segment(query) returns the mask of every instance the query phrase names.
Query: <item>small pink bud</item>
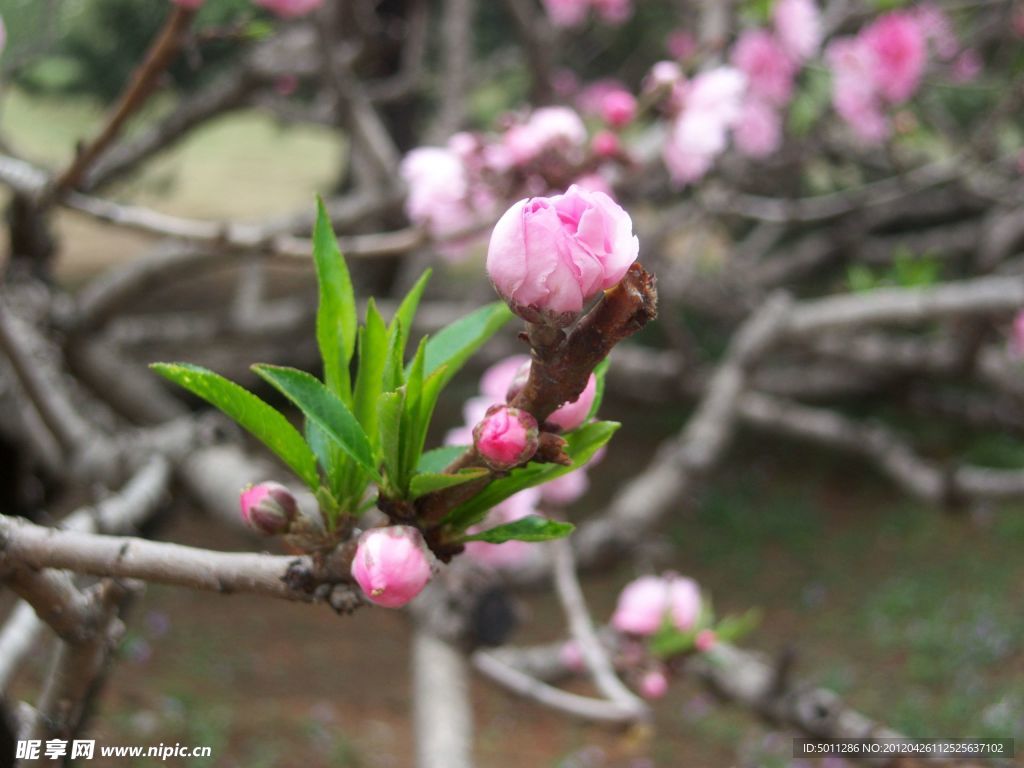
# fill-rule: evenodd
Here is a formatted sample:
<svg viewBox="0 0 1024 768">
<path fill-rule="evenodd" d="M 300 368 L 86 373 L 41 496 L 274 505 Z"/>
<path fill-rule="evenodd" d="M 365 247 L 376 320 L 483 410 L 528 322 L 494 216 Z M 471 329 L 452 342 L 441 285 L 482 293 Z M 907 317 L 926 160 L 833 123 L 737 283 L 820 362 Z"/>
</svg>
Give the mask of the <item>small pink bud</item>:
<svg viewBox="0 0 1024 768">
<path fill-rule="evenodd" d="M 251 528 L 265 535 L 278 535 L 286 532 L 298 514 L 298 504 L 292 493 L 284 486 L 279 483 L 268 481 L 244 489 L 240 495 L 240 503 L 242 518 Z"/>
<path fill-rule="evenodd" d="M 506 470 L 528 461 L 535 453 L 539 444 L 539 429 L 535 418 L 525 411 L 502 404 L 498 404 L 489 408 L 483 419 L 473 429 L 474 445 L 478 453 L 491 468 L 497 470 Z"/>
<path fill-rule="evenodd" d="M 667 618 L 676 629 L 684 632 L 692 629 L 700 614 L 701 600 L 699 589 L 693 580 L 672 573 L 664 576 L 645 576 L 637 579 L 626 586 L 620 594 L 616 609 L 611 621 L 612 626 L 621 632 L 636 635 L 645 636 L 657 633 Z"/>
<path fill-rule="evenodd" d="M 585 668 L 585 664 L 581 650 L 578 643 L 574 640 L 568 640 L 563 644 L 559 650 L 559 660 L 563 665 L 567 669 L 574 672 L 582 672 Z"/>
<path fill-rule="evenodd" d="M 698 652 L 706 652 L 712 649 L 717 643 L 717 636 L 714 630 L 708 629 L 704 629 L 699 632 L 695 639 L 695 647 Z"/>
<path fill-rule="evenodd" d="M 1024 309 L 1021 309 L 1016 315 L 1013 321 L 1010 337 L 1008 341 L 1008 351 L 1011 357 L 1018 359 L 1024 359 Z M 1024 163 L 1024 153 L 1022 153 L 1022 163 Z"/>
<path fill-rule="evenodd" d="M 592 408 L 596 396 L 597 386 L 596 377 L 591 374 L 585 388 L 577 399 L 560 407 L 548 417 L 547 421 L 559 427 L 566 432 L 573 430 L 582 425 L 588 417 Z"/>
<path fill-rule="evenodd" d="M 621 128 L 632 122 L 636 115 L 637 109 L 637 103 L 635 97 L 626 90 L 616 89 L 604 94 L 601 105 L 601 117 L 609 125 L 615 128 Z"/>
<path fill-rule="evenodd" d="M 512 206 L 495 225 L 488 248 L 486 267 L 493 286 L 516 313 L 528 321 L 569 325 L 592 299 L 620 282 L 638 255 L 639 246 L 629 214 L 605 193 L 586 190 L 573 184 L 562 196 L 525 198 Z"/>
<path fill-rule="evenodd" d="M 598 156 L 604 158 L 610 158 L 618 156 L 621 151 L 621 146 L 620 141 L 617 135 L 610 131 L 600 131 L 593 137 L 592 146 L 594 153 Z"/>
<path fill-rule="evenodd" d="M 430 554 L 419 530 L 409 526 L 390 526 L 368 530 L 360 536 L 356 553 L 352 563 L 351 573 L 368 599 L 378 605 L 391 608 L 401 607 L 409 602 L 421 592 L 431 578 Z"/>
<path fill-rule="evenodd" d="M 647 699 L 653 700 L 662 698 L 667 693 L 669 682 L 665 671 L 659 668 L 645 672 L 640 682 L 640 691 L 642 696 Z"/>
</svg>

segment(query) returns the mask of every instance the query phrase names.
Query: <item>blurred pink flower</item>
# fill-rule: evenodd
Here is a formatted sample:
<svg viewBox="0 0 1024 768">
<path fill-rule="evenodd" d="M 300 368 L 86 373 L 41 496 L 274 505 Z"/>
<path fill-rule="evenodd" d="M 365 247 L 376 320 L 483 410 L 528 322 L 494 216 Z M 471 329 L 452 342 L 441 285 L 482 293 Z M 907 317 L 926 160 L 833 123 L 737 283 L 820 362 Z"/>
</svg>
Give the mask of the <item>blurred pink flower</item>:
<svg viewBox="0 0 1024 768">
<path fill-rule="evenodd" d="M 637 112 L 637 100 L 627 89 L 616 89 L 605 94 L 600 105 L 600 115 L 607 124 L 615 128 L 621 128 L 633 121 Z"/>
<path fill-rule="evenodd" d="M 588 417 L 596 396 L 597 384 L 595 375 L 591 373 L 584 389 L 577 399 L 561 406 L 546 419 L 548 423 L 556 425 L 566 432 L 572 431 L 583 424 Z"/>
<path fill-rule="evenodd" d="M 939 6 L 932 2 L 925 2 L 914 7 L 913 11 L 916 15 L 916 20 L 922 34 L 931 44 L 937 56 L 945 61 L 954 57 L 960 48 L 952 23 L 947 15 Z"/>
<path fill-rule="evenodd" d="M 624 23 L 632 14 L 632 0 L 591 0 L 592 4 L 600 19 L 607 24 L 616 25 Z"/>
<path fill-rule="evenodd" d="M 826 57 L 832 70 L 833 82 L 832 102 L 837 112 L 848 124 L 857 136 L 866 143 L 877 143 L 888 137 L 890 129 L 889 122 L 882 110 L 875 84 L 876 60 L 872 51 L 859 36 L 834 39 L 827 48 Z"/>
<path fill-rule="evenodd" d="M 896 104 L 906 102 L 919 87 L 926 63 L 927 51 L 924 35 L 915 14 L 897 11 L 884 14 L 862 31 L 859 36 L 874 56 L 873 81 L 879 93 L 888 101 Z"/>
<path fill-rule="evenodd" d="M 794 61 L 772 34 L 764 30 L 748 30 L 741 35 L 733 49 L 731 59 L 733 65 L 747 76 L 749 91 L 759 99 L 781 106 L 789 102 L 792 97 L 796 66 Z"/>
<path fill-rule="evenodd" d="M 821 45 L 823 32 L 819 10 L 814 0 L 777 0 L 773 10 L 773 19 L 775 30 L 782 48 L 797 62 L 804 62 L 816 55 Z"/>
<path fill-rule="evenodd" d="M 565 153 L 582 148 L 588 139 L 585 125 L 577 113 L 568 107 L 558 106 L 541 108 L 534 111 L 525 122 L 511 126 L 504 135 L 503 142 L 514 164 L 521 164 L 529 162 L 547 150 L 553 150 Z"/>
<path fill-rule="evenodd" d="M 490 204 L 485 194 L 474 195 L 478 190 L 471 189 L 465 166 L 458 154 L 449 148 L 423 147 L 411 150 L 401 162 L 400 173 L 408 187 L 405 209 L 410 220 L 426 229 L 432 237 L 443 239 L 467 229 L 476 221 L 478 207 L 486 210 Z M 453 260 L 461 258 L 465 251 L 457 247 L 442 248 L 440 253 Z"/>
<path fill-rule="evenodd" d="M 494 364 L 485 370 L 481 377 L 479 387 L 482 394 L 492 402 L 502 402 L 508 399 L 509 389 L 519 370 L 530 363 L 530 356 L 525 355 L 513 355 Z"/>
<path fill-rule="evenodd" d="M 590 485 L 586 467 L 580 467 L 540 486 L 542 498 L 545 503 L 557 506 L 566 506 L 573 503 L 585 494 Z"/>
<path fill-rule="evenodd" d="M 263 7 L 283 18 L 295 18 L 309 13 L 319 7 L 323 4 L 323 0 L 254 0 L 255 4 Z"/>
<path fill-rule="evenodd" d="M 979 76 L 983 67 L 981 57 L 975 49 L 965 49 L 952 61 L 951 76 L 954 82 L 961 83 L 971 82 Z"/>
<path fill-rule="evenodd" d="M 673 573 L 667 573 L 662 576 L 643 576 L 629 583 L 621 592 L 611 622 L 612 626 L 621 632 L 644 636 L 653 634 L 659 630 L 666 619 L 678 630 L 684 632 L 694 627 L 700 614 L 702 602 L 698 586 L 693 580 Z"/>
<path fill-rule="evenodd" d="M 782 143 L 782 119 L 777 109 L 759 99 L 752 98 L 745 102 L 733 134 L 737 149 L 748 157 L 763 158 L 778 151 Z"/>
<path fill-rule="evenodd" d="M 639 686 L 641 695 L 648 700 L 655 700 L 664 697 L 668 690 L 669 684 L 668 678 L 664 669 L 659 667 L 645 672 L 642 677 Z"/>
<path fill-rule="evenodd" d="M 698 180 L 710 170 L 715 158 L 725 150 L 728 142 L 728 132 L 739 117 L 747 78 L 738 70 L 728 67 L 720 67 L 698 75 L 686 89 L 683 108 L 670 128 L 669 135 L 663 150 L 663 156 L 674 182 L 682 185 Z"/>
<path fill-rule="evenodd" d="M 575 185 L 586 191 L 593 192 L 600 192 L 614 200 L 614 191 L 609 180 L 599 172 L 595 172 L 586 175 L 579 178 L 575 181 Z"/>
<path fill-rule="evenodd" d="M 1017 359 L 1024 359 L 1024 309 L 1018 312 L 1013 321 L 1010 336 L 1008 340 L 1008 350 L 1010 355 Z"/>
<path fill-rule="evenodd" d="M 594 154 L 602 158 L 613 158 L 621 153 L 621 144 L 618 136 L 614 133 L 608 130 L 603 130 L 596 133 L 593 138 L 591 144 Z"/>
</svg>

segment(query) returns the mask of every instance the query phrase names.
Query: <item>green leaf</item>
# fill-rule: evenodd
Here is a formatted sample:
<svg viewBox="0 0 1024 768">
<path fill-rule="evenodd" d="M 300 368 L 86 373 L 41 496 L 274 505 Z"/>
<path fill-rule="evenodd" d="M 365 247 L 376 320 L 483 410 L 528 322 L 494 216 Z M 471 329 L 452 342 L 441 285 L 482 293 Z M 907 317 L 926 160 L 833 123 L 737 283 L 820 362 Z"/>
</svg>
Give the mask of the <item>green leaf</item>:
<svg viewBox="0 0 1024 768">
<path fill-rule="evenodd" d="M 354 461 L 370 473 L 373 478 L 379 479 L 379 473 L 375 464 L 370 442 L 358 421 L 345 404 L 313 376 L 305 372 L 291 368 L 266 365 L 254 365 L 253 370 L 290 400 L 346 454 Z"/>
<path fill-rule="evenodd" d="M 386 471 L 390 495 L 404 496 L 404 479 L 401 474 L 401 423 L 404 406 L 404 390 L 381 393 L 378 399 L 378 412 L 380 443 Z"/>
<path fill-rule="evenodd" d="M 481 541 L 494 544 L 499 544 L 513 540 L 529 542 L 541 542 L 568 536 L 576 527 L 571 523 L 555 521 L 538 515 L 530 515 L 506 524 L 500 525 L 478 533 L 464 537 L 462 541 Z"/>
<path fill-rule="evenodd" d="M 365 326 L 359 330 L 358 341 L 358 365 L 354 393 L 354 414 L 369 437 L 373 447 L 377 448 L 379 444 L 377 425 L 377 402 L 383 387 L 384 371 L 387 358 L 387 329 L 372 297 L 367 307 Z"/>
<path fill-rule="evenodd" d="M 449 530 L 462 531 L 483 519 L 491 508 L 519 491 L 550 481 L 584 465 L 600 447 L 608 441 L 620 425 L 616 422 L 600 421 L 587 424 L 565 436 L 567 442 L 566 451 L 573 461 L 570 466 L 531 463 L 513 470 L 507 476 L 494 480 L 483 491 L 449 512 L 444 521 Z"/>
<path fill-rule="evenodd" d="M 405 343 L 402 323 L 396 319 L 388 329 L 387 348 L 384 371 L 382 378 L 382 385 L 383 391 L 395 391 L 404 384 L 404 374 L 403 367 L 404 363 Z"/>
<path fill-rule="evenodd" d="M 423 392 L 425 351 L 427 342 L 425 337 L 421 341 L 416 354 L 409 368 L 405 386 L 405 398 L 401 426 L 401 455 L 400 473 L 403 479 L 411 477 L 414 468 L 418 463 L 423 444 L 416 445 L 421 430 L 420 419 L 420 405 Z"/>
<path fill-rule="evenodd" d="M 415 499 L 421 496 L 465 483 L 486 476 L 489 472 L 483 468 L 466 468 L 454 474 L 432 473 L 421 473 L 413 475 L 409 484 L 409 499 Z"/>
<path fill-rule="evenodd" d="M 739 616 L 730 616 L 723 619 L 715 628 L 716 636 L 721 642 L 734 642 L 754 630 L 761 621 L 761 611 L 755 608 L 747 611 Z"/>
<path fill-rule="evenodd" d="M 443 446 L 423 453 L 420 458 L 417 468 L 417 472 L 428 473 L 440 473 L 467 450 L 469 446 Z"/>
<path fill-rule="evenodd" d="M 318 198 L 318 210 L 313 236 L 313 253 L 319 290 L 319 301 L 316 322 L 316 335 L 323 363 L 325 380 L 328 388 L 344 402 L 351 404 L 349 364 L 355 348 L 356 338 L 357 318 L 354 292 L 350 276 L 333 231 L 330 220 L 322 200 Z"/>
<path fill-rule="evenodd" d="M 427 283 L 432 275 L 432 270 L 428 269 L 421 276 L 403 299 L 398 308 L 391 322 L 391 326 L 399 326 L 401 335 L 401 346 L 403 357 L 408 336 L 413 326 L 414 318 Z"/>
<path fill-rule="evenodd" d="M 502 302 L 496 302 L 479 309 L 450 324 L 436 334 L 427 344 L 425 366 L 425 374 L 429 376 L 443 366 L 448 366 L 442 379 L 442 384 L 446 384 L 479 348 L 513 316 L 510 309 Z"/>
<path fill-rule="evenodd" d="M 283 415 L 259 398 L 238 385 L 205 368 L 183 363 L 155 363 L 150 366 L 157 373 L 191 392 L 222 411 L 262 442 L 294 471 L 309 488 L 315 491 L 320 484 L 315 455 L 299 433 Z"/>
</svg>

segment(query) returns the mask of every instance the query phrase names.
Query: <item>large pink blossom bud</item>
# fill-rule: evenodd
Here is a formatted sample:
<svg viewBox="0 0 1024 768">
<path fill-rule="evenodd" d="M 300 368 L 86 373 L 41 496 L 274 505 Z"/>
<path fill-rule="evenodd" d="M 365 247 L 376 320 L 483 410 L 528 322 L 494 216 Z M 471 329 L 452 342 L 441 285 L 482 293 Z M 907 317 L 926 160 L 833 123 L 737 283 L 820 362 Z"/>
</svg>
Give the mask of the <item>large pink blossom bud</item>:
<svg viewBox="0 0 1024 768">
<path fill-rule="evenodd" d="M 571 431 L 582 425 L 587 419 L 593 406 L 597 390 L 597 383 L 595 375 L 591 374 L 584 389 L 576 400 L 563 405 L 548 417 L 547 421 L 559 427 L 565 432 Z"/>
<path fill-rule="evenodd" d="M 368 599 L 378 605 L 391 608 L 401 607 L 409 602 L 421 592 L 431 578 L 430 555 L 422 536 L 418 530 L 408 525 L 369 529 L 360 536 L 356 553 L 352 563 L 351 573 Z"/>
<path fill-rule="evenodd" d="M 527 412 L 501 403 L 491 407 L 473 430 L 474 446 L 483 459 L 493 470 L 506 470 L 528 461 L 536 453 L 539 443 L 539 431 L 536 419 Z"/>
<path fill-rule="evenodd" d="M 639 242 L 633 233 L 631 217 L 605 193 L 587 191 L 573 184 L 563 195 L 531 198 L 519 201 L 504 214 L 494 228 L 488 249 L 487 269 L 494 287 L 516 313 L 530 321 L 568 325 L 592 298 L 618 283 L 638 256 Z"/>
<path fill-rule="evenodd" d="M 264 7 L 280 17 L 285 18 L 293 18 L 305 15 L 319 7 L 323 4 L 323 0 L 254 0 L 255 4 Z"/>
<path fill-rule="evenodd" d="M 285 533 L 298 515 L 298 504 L 293 494 L 286 487 L 279 483 L 268 481 L 245 488 L 240 495 L 241 515 L 248 526 L 265 535 L 277 535 Z"/>
</svg>

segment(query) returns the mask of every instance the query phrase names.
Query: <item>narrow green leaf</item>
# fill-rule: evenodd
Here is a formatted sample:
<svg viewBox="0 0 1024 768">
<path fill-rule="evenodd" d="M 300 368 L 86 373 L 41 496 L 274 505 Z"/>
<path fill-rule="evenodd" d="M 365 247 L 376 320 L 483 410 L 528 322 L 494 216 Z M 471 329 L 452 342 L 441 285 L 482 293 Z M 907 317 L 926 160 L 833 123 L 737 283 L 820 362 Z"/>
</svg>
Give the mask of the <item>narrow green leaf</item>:
<svg viewBox="0 0 1024 768">
<path fill-rule="evenodd" d="M 566 435 L 567 444 L 566 451 L 573 461 L 570 466 L 531 463 L 513 470 L 506 476 L 495 480 L 477 495 L 452 510 L 444 520 L 447 527 L 454 531 L 462 531 L 483 519 L 491 508 L 519 491 L 550 481 L 584 465 L 600 447 L 608 441 L 620 425 L 609 421 L 598 421 L 589 423 Z"/>
<path fill-rule="evenodd" d="M 576 527 L 571 523 L 555 521 L 538 515 L 530 515 L 506 524 L 500 525 L 478 533 L 464 537 L 462 541 L 480 541 L 495 544 L 499 544 L 513 540 L 528 542 L 541 542 L 568 536 Z"/>
<path fill-rule="evenodd" d="M 358 343 L 358 366 L 354 391 L 354 414 L 364 429 L 375 449 L 379 447 L 377 424 L 377 401 L 383 388 L 384 371 L 387 358 L 387 332 L 386 327 L 372 297 L 367 307 L 365 326 L 359 330 Z"/>
<path fill-rule="evenodd" d="M 390 492 L 404 497 L 405 481 L 401 473 L 401 424 L 404 405 L 404 392 L 400 390 L 382 393 L 378 399 L 378 418 L 381 447 Z"/>
<path fill-rule="evenodd" d="M 427 339 L 422 339 L 409 369 L 405 385 L 405 399 L 402 416 L 401 451 L 401 474 L 403 478 L 410 478 L 414 468 L 418 463 L 423 446 L 417 444 L 421 428 L 419 420 L 421 399 L 423 394 L 425 352 Z"/>
<path fill-rule="evenodd" d="M 470 357 L 514 315 L 503 302 L 496 302 L 479 309 L 452 323 L 437 333 L 427 344 L 425 366 L 426 375 L 432 374 L 443 366 L 448 366 L 441 382 L 446 384 L 461 368 Z"/>
<path fill-rule="evenodd" d="M 319 301 L 316 322 L 316 335 L 323 363 L 325 380 L 328 388 L 344 402 L 351 404 L 351 390 L 349 364 L 355 349 L 357 321 L 355 298 L 351 278 L 332 229 L 330 219 L 322 200 L 318 198 L 317 206 L 318 210 L 313 237 L 313 253 L 319 290 Z"/>
<path fill-rule="evenodd" d="M 421 276 L 403 299 L 398 308 L 392 320 L 391 325 L 400 324 L 402 336 L 402 344 L 403 356 L 408 335 L 411 331 L 415 315 L 427 283 L 431 277 L 433 271 L 428 269 Z"/>
<path fill-rule="evenodd" d="M 409 499 L 414 499 L 424 495 L 455 486 L 486 476 L 488 472 L 483 468 L 466 468 L 454 474 L 432 473 L 421 473 L 413 475 L 409 484 Z"/>
<path fill-rule="evenodd" d="M 347 455 L 375 478 L 379 480 L 379 473 L 375 464 L 369 440 L 356 418 L 342 401 L 314 377 L 305 372 L 291 368 L 263 365 L 254 365 L 253 370 L 288 398 Z"/>
<path fill-rule="evenodd" d="M 388 329 L 387 350 L 384 370 L 382 378 L 382 385 L 383 391 L 395 391 L 404 384 L 404 362 L 405 344 L 403 332 L 403 324 L 396 319 Z"/>
<path fill-rule="evenodd" d="M 320 484 L 315 455 L 299 433 L 283 415 L 255 395 L 236 384 L 205 368 L 183 363 L 155 363 L 150 366 L 157 373 L 191 392 L 222 411 L 262 442 L 294 471 L 309 488 L 315 491 Z"/>
<path fill-rule="evenodd" d="M 443 446 L 423 453 L 420 458 L 417 468 L 417 472 L 428 473 L 440 473 L 467 450 L 469 446 Z"/>
</svg>

